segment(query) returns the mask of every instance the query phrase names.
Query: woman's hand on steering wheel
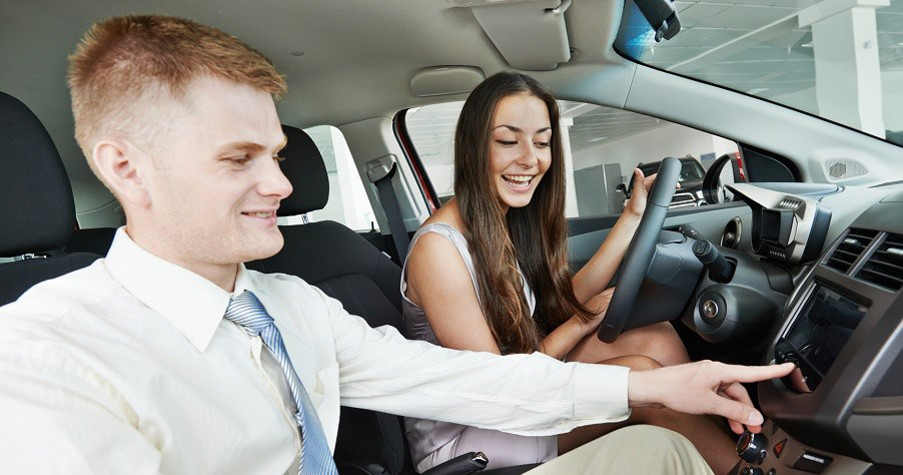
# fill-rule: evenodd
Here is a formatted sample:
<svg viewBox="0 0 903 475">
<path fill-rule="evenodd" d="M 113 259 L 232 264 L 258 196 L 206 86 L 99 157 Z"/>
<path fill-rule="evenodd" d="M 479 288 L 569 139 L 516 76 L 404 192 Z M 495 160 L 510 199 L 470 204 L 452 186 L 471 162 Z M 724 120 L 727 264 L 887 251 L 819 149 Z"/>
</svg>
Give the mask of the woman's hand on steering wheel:
<svg viewBox="0 0 903 475">
<path fill-rule="evenodd" d="M 642 216 L 646 206 L 648 195 L 652 188 L 656 180 L 657 174 L 653 174 L 647 177 L 643 177 L 643 171 L 636 167 L 633 172 L 633 190 L 630 198 L 625 205 L 624 212 L 632 214 L 638 217 Z M 680 189 L 680 183 L 676 183 L 676 188 Z"/>
<path fill-rule="evenodd" d="M 641 169 L 635 168 L 633 171 L 633 183 L 631 195 L 625 206 L 624 213 L 628 213 L 638 217 L 642 216 L 646 206 L 648 195 L 654 184 L 657 174 L 653 174 L 645 178 Z"/>
</svg>

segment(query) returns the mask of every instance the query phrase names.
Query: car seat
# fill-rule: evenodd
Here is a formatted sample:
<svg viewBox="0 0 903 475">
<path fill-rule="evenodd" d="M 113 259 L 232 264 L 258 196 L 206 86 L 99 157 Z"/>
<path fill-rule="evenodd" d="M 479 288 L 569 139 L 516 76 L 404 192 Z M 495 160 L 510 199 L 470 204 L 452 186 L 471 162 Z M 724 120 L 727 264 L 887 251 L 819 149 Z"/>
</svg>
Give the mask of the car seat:
<svg viewBox="0 0 903 475">
<path fill-rule="evenodd" d="M 37 117 L 25 104 L 8 94 L 0 92 L 0 147 L 3 151 L 0 161 L 0 257 L 0 305 L 12 302 L 28 289 L 39 282 L 62 275 L 90 264 L 100 256 L 94 253 L 80 252 L 65 252 L 64 248 L 77 227 L 71 186 L 60 156 L 50 136 Z"/>
</svg>

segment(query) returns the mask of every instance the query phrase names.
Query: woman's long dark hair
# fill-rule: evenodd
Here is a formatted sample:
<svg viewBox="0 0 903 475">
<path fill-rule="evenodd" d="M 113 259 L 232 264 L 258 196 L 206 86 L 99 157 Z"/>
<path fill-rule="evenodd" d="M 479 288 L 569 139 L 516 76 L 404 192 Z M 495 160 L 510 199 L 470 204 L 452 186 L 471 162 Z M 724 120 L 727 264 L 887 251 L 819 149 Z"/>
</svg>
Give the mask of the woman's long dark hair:
<svg viewBox="0 0 903 475">
<path fill-rule="evenodd" d="M 575 313 L 586 321 L 591 314 L 574 296 L 567 256 L 567 225 L 565 217 L 565 166 L 560 134 L 558 105 L 553 96 L 535 79 L 519 73 L 503 72 L 489 77 L 474 89 L 464 104 L 457 125 L 455 137 L 455 171 L 454 190 L 466 230 L 465 235 L 475 267 L 481 307 L 502 353 L 527 353 L 536 350 L 542 337 Z M 503 98 L 519 94 L 534 96 L 542 100 L 547 106 L 551 123 L 551 164 L 539 183 L 529 204 L 521 208 L 509 208 L 506 214 L 498 198 L 497 186 L 491 181 L 489 151 L 493 116 L 497 105 Z M 521 279 L 518 273 L 518 264 L 536 296 L 535 318 L 531 318 Z"/>
</svg>

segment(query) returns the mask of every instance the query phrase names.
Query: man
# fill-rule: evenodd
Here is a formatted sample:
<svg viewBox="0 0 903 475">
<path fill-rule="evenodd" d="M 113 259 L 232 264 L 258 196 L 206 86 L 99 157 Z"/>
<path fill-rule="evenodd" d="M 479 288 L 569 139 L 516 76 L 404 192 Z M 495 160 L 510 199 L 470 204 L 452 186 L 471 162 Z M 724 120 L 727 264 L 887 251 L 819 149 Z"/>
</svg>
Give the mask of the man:
<svg viewBox="0 0 903 475">
<path fill-rule="evenodd" d="M 334 473 L 331 454 L 337 435 L 339 404 L 529 434 L 561 433 L 581 425 L 622 420 L 633 405 L 661 405 L 689 413 L 711 413 L 728 417 L 736 431 L 746 424 L 756 429 L 762 419 L 737 381 L 753 381 L 785 375 L 791 367 L 749 368 L 706 363 L 645 371 L 598 365 L 565 364 L 539 354 L 506 357 L 454 351 L 403 339 L 391 328 L 374 329 L 298 278 L 247 271 L 241 263 L 274 255 L 284 243 L 276 224 L 276 208 L 292 189 L 276 163 L 285 142 L 272 98 L 284 92 L 285 82 L 265 57 L 226 33 L 189 21 L 155 15 L 113 18 L 93 26 L 71 58 L 70 80 L 77 139 L 92 169 L 123 205 L 128 223 L 119 230 L 107 257 L 86 268 L 36 286 L 16 302 L 0 309 L 0 472 L 46 471 L 132 473 Z M 680 463 L 689 471 L 706 468 L 686 440 L 660 428 L 613 434 L 549 464 L 544 470 L 571 470 L 567 463 L 661 471 Z"/>
</svg>

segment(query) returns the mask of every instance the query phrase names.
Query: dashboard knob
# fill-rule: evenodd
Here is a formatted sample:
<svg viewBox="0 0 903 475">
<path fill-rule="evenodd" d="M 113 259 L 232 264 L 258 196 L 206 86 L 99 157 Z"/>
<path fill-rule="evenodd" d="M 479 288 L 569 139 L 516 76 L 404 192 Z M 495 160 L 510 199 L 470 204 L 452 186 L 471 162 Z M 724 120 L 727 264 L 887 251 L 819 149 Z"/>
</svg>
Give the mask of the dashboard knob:
<svg viewBox="0 0 903 475">
<path fill-rule="evenodd" d="M 755 467 L 748 466 L 743 468 L 739 471 L 739 475 L 764 475 L 763 469 Z"/>
<path fill-rule="evenodd" d="M 760 463 L 762 452 L 766 451 L 767 440 L 763 434 L 746 431 L 739 437 L 737 445 L 737 454 L 745 461 L 751 463 Z"/>
<path fill-rule="evenodd" d="M 702 305 L 702 314 L 705 318 L 709 319 L 713 319 L 718 316 L 719 309 L 717 303 L 713 300 L 706 300 Z"/>
</svg>

